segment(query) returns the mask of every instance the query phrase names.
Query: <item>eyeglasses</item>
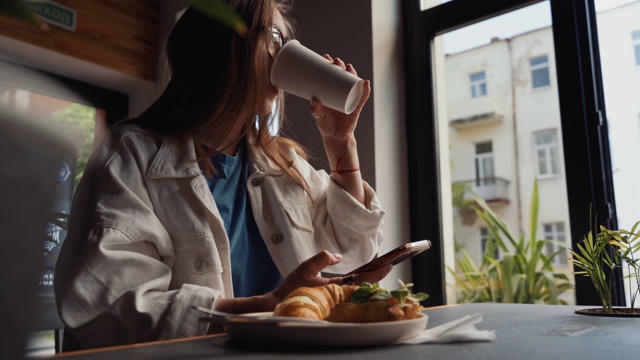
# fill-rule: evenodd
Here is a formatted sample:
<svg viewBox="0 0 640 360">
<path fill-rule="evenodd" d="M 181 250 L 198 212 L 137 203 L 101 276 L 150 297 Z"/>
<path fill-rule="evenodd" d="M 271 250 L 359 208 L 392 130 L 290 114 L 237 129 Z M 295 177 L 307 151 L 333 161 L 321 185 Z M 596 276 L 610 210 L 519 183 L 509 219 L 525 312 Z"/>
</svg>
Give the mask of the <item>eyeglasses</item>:
<svg viewBox="0 0 640 360">
<path fill-rule="evenodd" d="M 271 58 L 274 59 L 283 46 L 285 45 L 287 41 L 284 37 L 280 29 L 276 26 L 272 26 L 270 30 L 271 30 L 271 37 L 268 44 L 268 51 Z"/>
</svg>

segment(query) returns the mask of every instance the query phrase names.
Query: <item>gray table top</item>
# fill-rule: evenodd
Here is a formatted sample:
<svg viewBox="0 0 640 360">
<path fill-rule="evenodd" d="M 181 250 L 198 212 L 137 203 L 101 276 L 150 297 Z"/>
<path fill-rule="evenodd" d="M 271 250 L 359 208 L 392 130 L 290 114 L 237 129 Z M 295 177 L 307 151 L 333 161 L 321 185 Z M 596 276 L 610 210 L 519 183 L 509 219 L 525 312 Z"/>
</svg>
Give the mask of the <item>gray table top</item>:
<svg viewBox="0 0 640 360">
<path fill-rule="evenodd" d="M 466 315 L 483 314 L 483 321 L 475 325 L 480 330 L 495 330 L 496 338 L 491 342 L 436 344 L 402 345 L 348 349 L 291 349 L 275 344 L 267 346 L 241 343 L 226 336 L 201 338 L 184 341 L 157 344 L 73 355 L 72 359 L 212 359 L 333 359 L 382 359 L 386 360 L 407 359 L 579 359 L 636 359 L 640 353 L 640 318 L 602 317 L 575 314 L 573 310 L 584 307 L 570 306 L 505 304 L 465 304 L 457 306 L 435 308 L 424 312 L 429 315 L 428 329 Z"/>
</svg>

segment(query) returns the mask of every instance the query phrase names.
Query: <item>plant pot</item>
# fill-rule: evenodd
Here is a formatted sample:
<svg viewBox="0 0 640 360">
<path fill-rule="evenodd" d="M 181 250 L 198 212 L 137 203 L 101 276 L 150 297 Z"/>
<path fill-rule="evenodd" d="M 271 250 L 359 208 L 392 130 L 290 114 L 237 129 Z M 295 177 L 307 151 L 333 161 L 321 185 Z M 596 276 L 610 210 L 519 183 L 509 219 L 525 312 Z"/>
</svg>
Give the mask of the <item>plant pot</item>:
<svg viewBox="0 0 640 360">
<path fill-rule="evenodd" d="M 625 308 L 627 307 L 613 308 L 613 312 L 607 312 L 601 307 L 596 308 L 590 308 L 576 309 L 575 312 L 576 314 L 593 316 L 616 317 L 640 317 L 640 309 L 636 308 Z"/>
</svg>

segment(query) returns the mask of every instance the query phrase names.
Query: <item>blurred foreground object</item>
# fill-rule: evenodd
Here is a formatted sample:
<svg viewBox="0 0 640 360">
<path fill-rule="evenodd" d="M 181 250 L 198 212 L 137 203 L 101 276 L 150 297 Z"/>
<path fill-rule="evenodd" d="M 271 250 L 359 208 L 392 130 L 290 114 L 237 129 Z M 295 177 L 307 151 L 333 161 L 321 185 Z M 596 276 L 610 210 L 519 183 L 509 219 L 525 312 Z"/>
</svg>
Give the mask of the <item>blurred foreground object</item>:
<svg viewBox="0 0 640 360">
<path fill-rule="evenodd" d="M 75 156 L 77 147 L 58 125 L 52 122 L 45 122 L 15 112 L 0 106 L 0 220 L 0 295 L 0 316 L 5 324 L 0 331 L 0 353 L 3 359 L 22 359 L 27 335 L 33 330 L 34 318 L 34 304 L 39 281 L 42 274 L 43 254 L 42 239 L 51 216 L 51 211 L 55 195 L 54 191 L 61 162 Z"/>
</svg>

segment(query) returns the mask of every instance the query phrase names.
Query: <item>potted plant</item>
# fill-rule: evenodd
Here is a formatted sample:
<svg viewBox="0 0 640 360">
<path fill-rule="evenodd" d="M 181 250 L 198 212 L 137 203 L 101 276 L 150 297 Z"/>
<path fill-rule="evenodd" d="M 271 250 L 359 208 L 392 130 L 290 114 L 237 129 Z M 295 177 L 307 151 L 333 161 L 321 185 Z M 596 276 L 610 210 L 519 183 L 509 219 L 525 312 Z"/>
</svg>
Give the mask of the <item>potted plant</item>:
<svg viewBox="0 0 640 360">
<path fill-rule="evenodd" d="M 622 229 L 612 230 L 605 227 L 595 225 L 584 238 L 582 242 L 577 244 L 577 250 L 570 250 L 573 256 L 571 260 L 576 267 L 583 270 L 574 273 L 589 277 L 597 292 L 601 302 L 602 308 L 577 309 L 576 313 L 588 315 L 617 316 L 640 316 L 640 310 L 634 307 L 635 301 L 640 291 L 640 260 L 635 253 L 640 253 L 640 220 L 634 224 L 630 231 Z M 625 265 L 629 274 L 624 278 L 628 281 L 631 303 L 629 307 L 613 307 L 612 302 L 612 270 L 617 267 L 624 267 Z M 637 287 L 633 291 L 633 281 Z"/>
</svg>

